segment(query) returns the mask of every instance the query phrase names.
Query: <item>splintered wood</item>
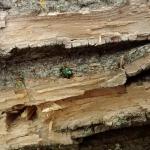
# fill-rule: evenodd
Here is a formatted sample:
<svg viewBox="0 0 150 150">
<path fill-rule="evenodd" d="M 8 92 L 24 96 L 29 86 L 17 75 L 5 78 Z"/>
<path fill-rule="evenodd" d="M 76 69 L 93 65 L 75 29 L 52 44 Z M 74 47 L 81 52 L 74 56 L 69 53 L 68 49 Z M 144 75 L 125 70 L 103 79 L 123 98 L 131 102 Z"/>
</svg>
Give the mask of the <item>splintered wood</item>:
<svg viewBox="0 0 150 150">
<path fill-rule="evenodd" d="M 28 145 L 73 144 L 78 144 L 76 139 L 82 138 L 113 129 L 148 124 L 150 119 L 150 86 L 149 79 L 136 82 L 128 85 L 128 78 L 135 76 L 150 68 L 150 55 L 145 52 L 141 57 L 128 64 L 124 61 L 124 56 L 121 56 L 118 70 L 103 71 L 93 74 L 87 73 L 82 76 L 74 76 L 69 79 L 59 77 L 53 81 L 50 77 L 32 78 L 26 78 L 23 81 L 17 78 L 15 87 L 5 86 L 0 92 L 0 150 L 6 150 L 21 147 Z M 99 10 L 90 12 L 85 14 L 77 13 L 63 13 L 52 16 L 7 16 L 7 21 L 5 12 L 0 12 L 0 46 L 1 62 L 10 59 L 6 56 L 13 54 L 14 48 L 20 51 L 32 49 L 39 47 L 64 44 L 65 48 L 69 48 L 90 45 L 100 45 L 114 42 L 129 41 L 133 41 L 150 40 L 150 9 L 148 1 L 137 0 L 131 0 L 126 5 L 118 7 L 113 7 L 104 11 Z M 5 69 L 6 65 L 1 68 Z M 39 59 L 34 64 L 38 63 Z M 89 65 L 94 65 L 94 63 Z"/>
<path fill-rule="evenodd" d="M 20 105 L 20 114 L 16 116 L 15 112 L 10 113 L 11 111 L 6 113 L 0 120 L 1 122 L 1 128 L 4 131 L 0 133 L 2 134 L 8 145 L 15 147 L 33 144 L 51 144 L 49 143 L 58 144 L 73 144 L 74 140 L 73 139 L 84 137 L 97 133 L 106 131 L 112 129 L 120 128 L 122 126 L 129 126 L 140 125 L 146 123 L 149 118 L 150 102 L 149 100 L 150 96 L 150 92 L 147 88 L 146 84 L 144 82 L 143 86 L 132 85 L 126 88 L 122 86 L 114 88 L 108 88 L 93 90 L 90 95 L 89 93 L 83 97 L 79 97 L 62 100 L 58 101 L 54 103 L 49 102 L 38 105 L 35 106 L 38 108 L 33 110 L 36 111 L 37 115 L 29 120 L 26 118 L 24 118 L 24 107 Z M 14 107 L 17 111 L 19 111 L 18 107 Z M 5 119 L 9 120 L 9 124 L 5 120 Z M 33 108 L 29 107 L 30 111 Z M 29 114 L 33 114 L 33 112 Z"/>
<path fill-rule="evenodd" d="M 26 17 L 22 16 L 18 17 L 11 16 L 7 17 L 7 23 L 6 28 L 3 29 L 3 36 L 0 36 L 0 42 L 1 54 L 5 55 L 13 49 L 16 48 L 23 49 L 21 48 L 36 47 L 40 47 L 48 45 L 63 44 L 68 48 L 89 45 L 99 45 L 107 43 L 123 41 L 146 40 L 150 39 L 150 27 L 149 29 L 150 21 L 150 10 L 148 4 L 148 2 L 142 5 L 140 0 L 139 3 L 137 1 L 135 7 L 131 7 L 130 5 L 125 5 L 121 7 L 117 7 L 104 11 L 94 11 L 87 14 L 74 13 L 60 14 L 53 16 L 42 16 L 44 17 L 36 16 L 30 16 Z M 133 0 L 132 4 L 135 2 Z"/>
</svg>

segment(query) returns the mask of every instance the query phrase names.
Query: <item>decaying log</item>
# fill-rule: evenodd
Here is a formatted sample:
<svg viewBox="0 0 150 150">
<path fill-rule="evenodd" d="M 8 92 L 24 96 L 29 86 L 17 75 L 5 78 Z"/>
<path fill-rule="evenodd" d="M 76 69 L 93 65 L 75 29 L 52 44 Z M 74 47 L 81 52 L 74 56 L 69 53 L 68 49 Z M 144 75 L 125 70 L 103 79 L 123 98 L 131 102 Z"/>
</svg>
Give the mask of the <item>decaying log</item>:
<svg viewBox="0 0 150 150">
<path fill-rule="evenodd" d="M 25 15 L 11 15 L 9 11 L 0 11 L 0 70 L 0 149 L 5 150 L 32 145 L 59 145 L 80 144 L 84 138 L 115 129 L 136 126 L 149 125 L 150 115 L 150 79 L 149 75 L 150 65 L 150 6 L 149 1 L 137 0 L 128 0 L 123 5 L 108 7 L 104 9 L 76 12 L 50 13 L 43 16 L 35 14 Z M 65 66 L 73 69 L 73 76 L 70 78 L 65 78 L 60 75 L 60 68 Z"/>
<path fill-rule="evenodd" d="M 6 28 L 0 31 L 2 35 L 0 38 L 0 42 L 1 54 L 4 55 L 10 52 L 13 48 L 18 48 L 20 49 L 30 47 L 39 47 L 47 45 L 64 44 L 66 48 L 88 45 L 100 45 L 106 43 L 112 42 L 142 40 L 146 40 L 150 38 L 149 24 L 150 20 L 149 18 L 150 10 L 148 4 L 148 2 L 144 4 L 140 4 L 141 1 L 132 1 L 131 5 L 127 4 L 121 7 L 114 7 L 108 10 L 104 11 L 92 11 L 86 14 L 74 13 L 67 13 L 57 14 L 53 16 L 27 16 L 29 17 L 23 16 L 17 17 L 11 16 L 7 17 L 7 23 Z M 135 2 L 136 6 L 132 3 Z M 135 6 L 137 7 L 131 7 Z"/>
</svg>

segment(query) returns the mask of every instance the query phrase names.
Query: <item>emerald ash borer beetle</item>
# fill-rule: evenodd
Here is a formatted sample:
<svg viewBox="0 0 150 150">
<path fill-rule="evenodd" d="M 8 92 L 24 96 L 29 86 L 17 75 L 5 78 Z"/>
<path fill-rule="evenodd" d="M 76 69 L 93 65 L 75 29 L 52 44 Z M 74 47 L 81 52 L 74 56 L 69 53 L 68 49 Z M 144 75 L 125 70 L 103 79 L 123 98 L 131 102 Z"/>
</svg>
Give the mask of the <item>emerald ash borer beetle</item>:
<svg viewBox="0 0 150 150">
<path fill-rule="evenodd" d="M 65 78 L 70 79 L 73 75 L 73 70 L 71 68 L 64 66 L 65 67 L 61 67 L 60 70 L 60 75 Z"/>
</svg>

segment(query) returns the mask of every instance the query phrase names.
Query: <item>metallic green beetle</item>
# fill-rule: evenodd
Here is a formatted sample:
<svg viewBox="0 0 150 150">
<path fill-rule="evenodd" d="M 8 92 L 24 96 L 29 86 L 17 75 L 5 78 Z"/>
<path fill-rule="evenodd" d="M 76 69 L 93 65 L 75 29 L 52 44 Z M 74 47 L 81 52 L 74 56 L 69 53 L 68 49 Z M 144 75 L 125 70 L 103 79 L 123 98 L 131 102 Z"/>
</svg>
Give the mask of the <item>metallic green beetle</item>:
<svg viewBox="0 0 150 150">
<path fill-rule="evenodd" d="M 73 75 L 73 70 L 71 68 L 67 67 L 61 67 L 60 70 L 60 74 L 62 77 L 70 79 Z"/>
</svg>

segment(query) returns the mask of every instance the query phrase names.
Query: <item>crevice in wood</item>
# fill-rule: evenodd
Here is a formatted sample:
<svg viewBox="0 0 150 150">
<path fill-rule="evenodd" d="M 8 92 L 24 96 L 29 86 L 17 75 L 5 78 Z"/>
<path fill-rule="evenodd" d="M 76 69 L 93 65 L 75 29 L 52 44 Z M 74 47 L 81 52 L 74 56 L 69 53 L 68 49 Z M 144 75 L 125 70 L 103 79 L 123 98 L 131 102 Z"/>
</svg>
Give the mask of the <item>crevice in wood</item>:
<svg viewBox="0 0 150 150">
<path fill-rule="evenodd" d="M 135 83 L 140 86 L 141 84 L 142 86 L 143 82 L 150 82 L 150 69 L 146 70 L 144 70 L 139 74 L 135 76 L 132 77 L 128 77 L 127 81 L 126 86 L 128 86 L 134 83 Z"/>
<path fill-rule="evenodd" d="M 32 60 L 33 61 L 39 59 L 45 58 L 46 57 L 65 56 L 71 57 L 71 55 L 81 55 L 83 56 L 88 55 L 92 55 L 96 53 L 98 53 L 101 55 L 106 54 L 110 54 L 120 51 L 118 52 L 126 51 L 130 49 L 150 43 L 150 41 L 148 40 L 144 40 L 142 41 L 128 41 L 122 42 L 108 43 L 98 46 L 89 46 L 91 45 L 77 47 L 77 48 L 66 49 L 63 45 L 46 46 L 31 48 L 20 49 L 16 48 L 13 49 L 8 56 L 4 56 L 0 58 L 0 60 L 4 61 L 9 64 L 8 65 L 12 63 L 13 62 L 19 63 L 23 61 L 28 61 Z"/>
<path fill-rule="evenodd" d="M 106 44 L 99 46 L 89 46 L 67 49 L 62 45 L 50 46 L 38 48 L 18 49 L 14 49 L 10 54 L 10 56 L 6 57 L 1 57 L 0 61 L 1 63 L 1 67 L 0 65 L 1 71 L 0 84 L 4 86 L 16 86 L 18 83 L 16 79 L 18 74 L 22 74 L 24 76 L 24 80 L 31 78 L 36 79 L 49 77 L 55 79 L 61 78 L 60 73 L 60 67 L 66 66 L 72 69 L 75 76 L 79 77 L 84 76 L 90 73 L 97 73 L 102 71 L 111 70 L 116 70 L 123 67 L 124 63 L 130 63 L 132 61 L 142 56 L 149 51 L 149 41 L 145 41 L 123 42 Z M 122 55 L 125 59 L 123 64 L 121 60 Z M 25 84 L 18 84 L 23 88 Z M 132 53 L 132 55 L 129 54 Z M 137 47 L 142 47 L 140 48 Z"/>
<path fill-rule="evenodd" d="M 90 147 L 98 148 L 99 150 L 110 149 L 108 148 L 114 149 L 118 147 L 118 149 L 134 149 L 134 147 L 140 146 L 142 150 L 143 149 L 149 149 L 149 144 L 145 144 L 149 141 L 150 141 L 150 135 L 148 131 L 150 127 L 149 125 L 144 125 L 146 126 L 138 127 L 125 128 L 123 129 L 111 130 L 103 133 L 95 134 L 95 135 L 84 138 L 82 140 L 79 146 L 81 150 L 84 149 L 88 149 Z"/>
<path fill-rule="evenodd" d="M 6 113 L 6 123 L 8 127 L 9 129 L 13 123 L 14 124 L 17 119 L 20 118 L 27 120 L 33 120 L 37 118 L 37 107 L 35 105 L 29 106 L 27 106 L 19 104 L 20 105 L 13 106 L 12 108 L 8 108 L 10 109 L 5 111 L 5 112 L 2 113 Z"/>
<path fill-rule="evenodd" d="M 20 104 L 15 106 L 14 106 L 8 110 L 3 113 L 6 113 L 6 123 L 8 127 L 11 127 L 12 123 L 14 123 L 14 122 L 21 114 L 25 109 L 25 106 Z"/>
<path fill-rule="evenodd" d="M 26 107 L 27 115 L 27 120 L 33 120 L 37 118 L 37 107 L 34 105 L 30 106 L 28 106 Z"/>
</svg>

